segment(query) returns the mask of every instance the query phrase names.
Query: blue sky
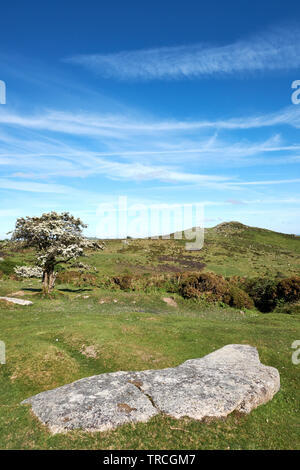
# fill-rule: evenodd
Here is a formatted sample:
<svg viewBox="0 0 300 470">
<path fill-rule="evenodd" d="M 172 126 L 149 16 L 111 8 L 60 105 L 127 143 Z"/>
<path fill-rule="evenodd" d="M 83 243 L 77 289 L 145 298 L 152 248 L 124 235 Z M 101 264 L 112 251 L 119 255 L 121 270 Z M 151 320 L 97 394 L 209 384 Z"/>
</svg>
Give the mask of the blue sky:
<svg viewBox="0 0 300 470">
<path fill-rule="evenodd" d="M 292 103 L 292 82 L 300 79 L 300 3 L 295 1 L 156 1 L 63 1 L 42 2 L 13 0 L 1 6 L 0 51 L 0 79 L 6 83 L 6 104 L 0 104 L 0 238 L 13 228 L 17 216 L 36 215 L 52 210 L 72 212 L 89 224 L 88 235 L 99 234 L 99 204 L 115 204 L 120 196 L 128 198 L 128 204 L 143 204 L 150 206 L 160 204 L 179 205 L 204 204 L 205 226 L 212 226 L 224 221 L 234 220 L 287 233 L 300 233 L 299 165 L 300 161 L 300 105 Z"/>
</svg>

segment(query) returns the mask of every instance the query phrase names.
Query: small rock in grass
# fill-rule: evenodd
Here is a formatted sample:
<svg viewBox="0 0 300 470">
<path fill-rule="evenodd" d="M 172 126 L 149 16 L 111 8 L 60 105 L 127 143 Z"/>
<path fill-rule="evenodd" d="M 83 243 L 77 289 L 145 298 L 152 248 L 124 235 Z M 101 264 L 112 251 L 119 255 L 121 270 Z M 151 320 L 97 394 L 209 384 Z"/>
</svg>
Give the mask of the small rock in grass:
<svg viewBox="0 0 300 470">
<path fill-rule="evenodd" d="M 26 295 L 25 294 L 25 292 L 21 290 L 16 292 L 15 292 L 11 294 L 8 294 L 9 297 L 22 296 Z"/>
<path fill-rule="evenodd" d="M 175 300 L 171 297 L 164 297 L 162 300 L 170 306 L 174 307 L 178 307 L 178 306 Z"/>
<path fill-rule="evenodd" d="M 26 306 L 27 305 L 32 305 L 33 303 L 33 302 L 26 300 L 16 298 L 8 297 L 0 297 L 0 301 L 1 300 L 15 304 Z"/>
<path fill-rule="evenodd" d="M 96 359 L 98 357 L 98 353 L 94 346 L 90 345 L 91 346 L 85 346 L 84 344 L 80 350 L 80 351 L 83 355 L 89 358 L 92 358 Z"/>
</svg>

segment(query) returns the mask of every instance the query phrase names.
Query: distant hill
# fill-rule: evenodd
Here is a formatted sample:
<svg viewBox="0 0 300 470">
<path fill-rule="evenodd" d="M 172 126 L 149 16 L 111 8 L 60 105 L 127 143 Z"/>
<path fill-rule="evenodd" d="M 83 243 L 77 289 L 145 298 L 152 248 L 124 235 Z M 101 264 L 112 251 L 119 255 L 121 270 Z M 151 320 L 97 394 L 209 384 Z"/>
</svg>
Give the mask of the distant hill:
<svg viewBox="0 0 300 470">
<path fill-rule="evenodd" d="M 205 229 L 205 241 L 203 251 L 204 257 L 209 260 L 208 264 L 212 270 L 224 274 L 230 275 L 234 273 L 242 275 L 245 274 L 258 275 L 262 273 L 274 276 L 280 276 L 286 274 L 300 274 L 300 237 L 292 234 L 285 234 L 276 232 L 266 229 L 248 226 L 234 221 L 222 223 L 212 228 Z"/>
<path fill-rule="evenodd" d="M 98 269 L 99 275 L 103 274 L 112 275 L 129 272 L 142 274 L 153 273 L 168 273 L 183 271 L 211 271 L 226 277 L 234 276 L 259 277 L 265 276 L 275 278 L 280 278 L 300 274 L 300 237 L 295 235 L 288 235 L 261 228 L 247 226 L 239 222 L 234 221 L 222 223 L 214 227 L 205 229 L 203 249 L 196 251 L 187 251 L 185 248 L 186 240 L 168 239 L 146 239 L 106 240 L 106 249 L 100 253 L 96 251 L 90 254 L 88 263 Z M 19 265 L 29 263 L 32 258 L 31 252 L 17 253 L 14 248 L 1 243 L 0 250 L 4 261 L 1 262 L 0 271 L 13 272 L 12 263 Z"/>
<path fill-rule="evenodd" d="M 198 251 L 186 251 L 185 246 L 186 240 L 174 239 L 174 234 L 170 234 L 170 239 L 130 239 L 125 243 L 120 240 L 107 240 L 107 248 L 101 256 L 102 261 L 107 258 L 107 268 L 111 273 L 117 271 L 121 272 L 127 270 L 141 273 L 154 272 L 196 271 L 203 270 L 210 271 L 227 276 L 235 275 L 253 277 L 261 276 L 276 277 L 284 277 L 300 273 L 300 237 L 276 232 L 270 230 L 248 226 L 236 221 L 220 223 L 214 227 L 205 229 L 204 238 L 204 247 Z M 116 252 L 125 255 L 116 260 Z"/>
<path fill-rule="evenodd" d="M 278 232 L 273 231 L 268 229 L 261 228 L 249 226 L 236 221 L 232 221 L 228 222 L 224 222 L 219 224 L 214 227 L 206 229 L 205 230 L 207 231 L 212 230 L 221 233 L 234 233 L 248 231 L 263 233 L 274 233 L 291 238 L 298 237 L 298 235 L 290 234 L 286 234 Z"/>
</svg>

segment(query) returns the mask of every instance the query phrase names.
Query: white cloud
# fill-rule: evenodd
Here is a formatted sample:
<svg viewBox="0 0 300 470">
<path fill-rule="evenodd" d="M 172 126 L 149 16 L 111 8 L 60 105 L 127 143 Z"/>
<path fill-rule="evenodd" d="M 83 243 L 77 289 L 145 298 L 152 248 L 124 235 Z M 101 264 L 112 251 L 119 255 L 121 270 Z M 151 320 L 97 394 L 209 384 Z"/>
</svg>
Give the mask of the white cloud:
<svg viewBox="0 0 300 470">
<path fill-rule="evenodd" d="M 198 78 L 222 74 L 223 76 L 247 72 L 256 72 L 293 69 L 300 67 L 300 33 L 299 28 L 293 28 L 289 30 L 279 29 L 225 45 L 213 45 L 197 44 L 174 47 L 166 47 L 143 50 L 124 51 L 110 54 L 101 54 L 79 55 L 65 59 L 68 62 L 85 66 L 103 76 L 121 79 L 147 80 L 160 79 L 179 79 L 187 77 Z"/>
<path fill-rule="evenodd" d="M 4 178 L 0 178 L 0 188 L 3 189 L 16 190 L 29 192 L 46 193 L 69 193 L 72 189 L 63 185 L 42 183 L 38 183 L 30 181 L 18 181 Z"/>
<path fill-rule="evenodd" d="M 135 135 L 142 135 L 152 137 L 154 133 L 164 135 L 168 133 L 182 132 L 188 134 L 202 130 L 211 130 L 215 131 L 224 130 L 233 131 L 286 125 L 296 128 L 300 128 L 300 106 L 291 105 L 276 112 L 221 120 L 157 120 L 146 119 L 142 116 L 132 117 L 128 115 L 108 114 L 78 113 L 64 112 L 53 110 L 47 110 L 35 115 L 22 115 L 6 109 L 0 109 L 0 123 L 10 128 L 23 128 L 62 134 L 89 136 L 99 138 L 114 139 L 126 141 Z M 7 140 L 8 136 L 2 132 L 0 136 L 1 140 Z"/>
<path fill-rule="evenodd" d="M 129 181 L 158 181 L 165 183 L 238 190 L 245 186 L 280 184 L 295 181 L 290 179 L 253 181 L 244 181 L 232 174 L 232 168 L 262 164 L 271 165 L 286 163 L 296 164 L 299 157 L 300 144 L 286 144 L 278 133 L 260 142 L 232 137 L 226 139 L 218 137 L 218 126 L 227 129 L 244 129 L 256 126 L 274 125 L 274 122 L 295 124 L 295 107 L 300 125 L 300 108 L 291 105 L 291 108 L 263 116 L 211 122 L 201 121 L 192 122 L 148 120 L 116 115 L 105 116 L 100 114 L 60 112 L 55 110 L 42 112 L 34 116 L 23 115 L 7 110 L 0 110 L 1 134 L 0 165 L 6 178 L 0 181 L 0 187 L 37 192 L 56 192 L 65 193 L 74 189 L 62 185 L 38 183 L 33 181 L 37 178 L 47 180 L 51 177 L 86 177 L 100 175 L 112 180 Z M 213 127 L 213 135 L 199 133 L 200 126 Z M 85 137 L 84 141 L 78 137 L 82 132 Z M 222 166 L 226 172 L 219 172 Z"/>
<path fill-rule="evenodd" d="M 300 178 L 295 178 L 293 179 L 273 180 L 268 180 L 252 181 L 244 182 L 246 181 L 238 182 L 233 182 L 229 184 L 233 185 L 237 185 L 241 186 L 246 185 L 268 185 L 285 184 L 300 183 Z"/>
</svg>

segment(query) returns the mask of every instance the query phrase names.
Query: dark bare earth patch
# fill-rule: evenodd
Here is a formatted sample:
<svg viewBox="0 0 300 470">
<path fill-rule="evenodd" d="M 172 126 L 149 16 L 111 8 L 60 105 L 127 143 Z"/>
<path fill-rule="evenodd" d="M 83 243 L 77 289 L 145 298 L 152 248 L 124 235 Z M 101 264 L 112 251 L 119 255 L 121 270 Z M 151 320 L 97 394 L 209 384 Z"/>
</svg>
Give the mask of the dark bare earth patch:
<svg viewBox="0 0 300 470">
<path fill-rule="evenodd" d="M 180 265 L 180 270 L 186 271 L 195 270 L 200 271 L 204 269 L 206 265 L 205 263 L 198 261 L 189 256 L 182 256 L 179 258 L 168 256 L 160 256 L 162 257 L 158 257 L 159 261 L 169 261 L 176 263 Z M 169 268 L 174 267 L 170 265 L 163 265 L 160 267 L 162 268 L 166 266 Z M 178 271 L 178 267 L 174 266 L 176 268 L 175 271 Z"/>
</svg>

